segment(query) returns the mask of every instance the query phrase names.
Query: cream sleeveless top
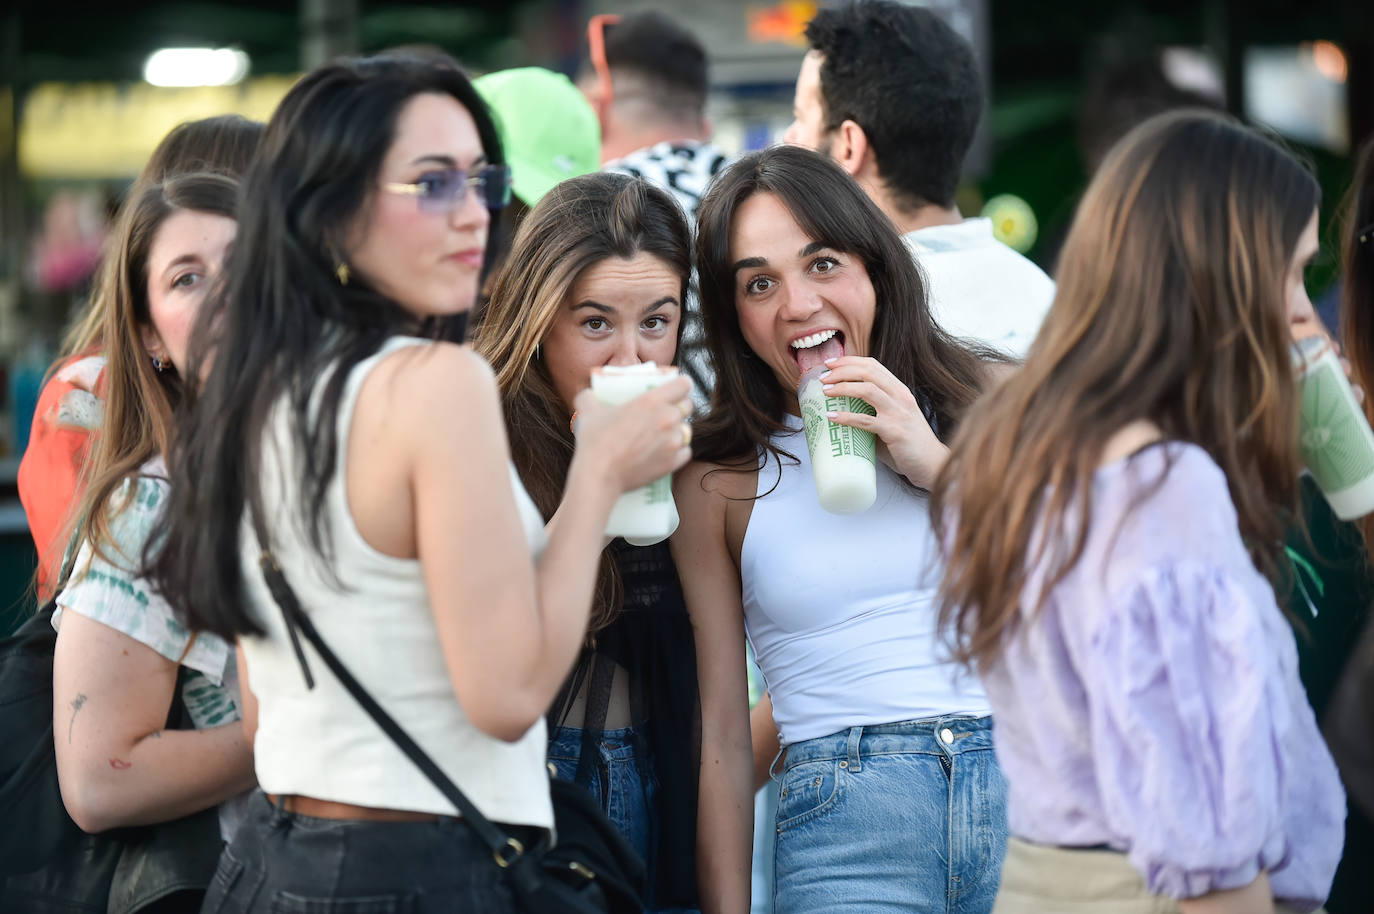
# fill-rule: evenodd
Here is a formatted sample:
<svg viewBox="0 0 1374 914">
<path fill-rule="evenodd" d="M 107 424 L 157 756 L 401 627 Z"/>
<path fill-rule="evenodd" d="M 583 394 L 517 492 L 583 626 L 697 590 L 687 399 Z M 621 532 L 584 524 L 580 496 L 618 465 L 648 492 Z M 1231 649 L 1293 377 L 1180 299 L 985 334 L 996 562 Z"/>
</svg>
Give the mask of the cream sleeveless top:
<svg viewBox="0 0 1374 914">
<path fill-rule="evenodd" d="M 397 337 L 351 371 L 339 405 L 338 462 L 326 496 L 325 527 L 335 552 L 330 564 L 339 578 L 331 581 L 302 527 L 297 506 L 299 472 L 293 472 L 295 449 L 283 399 L 266 425 L 262 464 L 264 510 L 278 563 L 322 636 L 356 677 L 489 819 L 510 824 L 552 827 L 552 812 L 545 760 L 545 724 L 541 719 L 518 741 L 506 743 L 477 729 L 463 712 L 448 676 L 419 561 L 384 555 L 366 543 L 356 526 L 347 501 L 345 480 L 348 434 L 359 391 L 371 370 L 393 352 L 428 341 Z M 316 685 L 307 689 L 280 611 L 267 589 L 257 563 L 258 549 L 252 528 L 246 517 L 240 539 L 246 594 L 267 636 L 242 638 L 247 680 L 259 702 L 254 764 L 261 788 L 271 794 L 296 794 L 357 805 L 456 815 L 456 810 L 372 721 L 302 638 Z M 531 551 L 537 556 L 545 545 L 543 521 L 512 468 L 510 477 Z"/>
</svg>

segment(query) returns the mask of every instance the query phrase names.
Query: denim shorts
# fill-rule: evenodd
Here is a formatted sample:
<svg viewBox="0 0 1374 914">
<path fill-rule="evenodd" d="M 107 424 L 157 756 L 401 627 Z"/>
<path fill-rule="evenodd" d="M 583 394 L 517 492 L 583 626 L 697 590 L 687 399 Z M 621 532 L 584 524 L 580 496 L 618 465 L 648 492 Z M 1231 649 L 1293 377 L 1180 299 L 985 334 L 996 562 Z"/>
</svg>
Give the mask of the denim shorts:
<svg viewBox="0 0 1374 914">
<path fill-rule="evenodd" d="M 652 886 L 654 877 L 652 867 L 657 847 L 657 825 L 652 812 L 659 785 L 653 776 L 652 759 L 640 759 L 635 749 L 636 741 L 632 728 L 604 730 L 598 747 L 599 755 L 595 768 L 596 774 L 588 788 L 606 815 L 649 867 L 648 882 Z M 550 742 L 548 758 L 557 778 L 574 781 L 579 761 L 583 730 L 575 727 L 558 727 Z M 650 909 L 651 914 L 692 914 L 688 909 L 670 908 L 666 909 Z"/>
<path fill-rule="evenodd" d="M 780 785 L 774 841 L 774 910 L 780 914 L 914 912 L 937 914 L 986 914 L 992 910 L 1007 842 L 1006 783 L 994 756 L 991 718 L 945 717 L 853 728 L 788 746 L 781 773 L 773 775 Z"/>
<path fill-rule="evenodd" d="M 447 914 L 458 911 L 516 914 L 520 909 L 490 851 L 462 819 L 445 817 L 435 822 L 383 822 L 323 819 L 282 811 L 258 791 L 232 843 L 225 848 L 201 911 L 205 914 L 228 912 L 263 912 L 267 914 Z"/>
</svg>

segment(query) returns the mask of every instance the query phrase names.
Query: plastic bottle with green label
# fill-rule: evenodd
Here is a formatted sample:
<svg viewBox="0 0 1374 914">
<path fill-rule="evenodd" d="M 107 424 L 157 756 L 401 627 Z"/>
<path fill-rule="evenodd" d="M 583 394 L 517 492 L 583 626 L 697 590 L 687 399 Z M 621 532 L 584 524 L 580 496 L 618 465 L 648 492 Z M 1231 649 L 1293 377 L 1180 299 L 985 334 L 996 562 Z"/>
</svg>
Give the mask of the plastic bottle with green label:
<svg viewBox="0 0 1374 914">
<path fill-rule="evenodd" d="M 607 522 L 606 535 L 624 537 L 631 545 L 644 546 L 659 542 L 671 535 L 679 524 L 679 517 L 673 500 L 671 475 L 666 475 L 645 486 L 626 492 L 618 499 Z M 626 366 L 608 366 L 592 371 L 591 382 L 592 391 L 601 402 L 612 405 L 619 405 L 677 377 L 677 369 L 672 367 L 661 368 L 652 362 Z"/>
<path fill-rule="evenodd" d="M 872 506 L 876 498 L 876 442 L 873 433 L 830 422 L 829 412 L 848 412 L 875 415 L 875 410 L 866 402 L 854 397 L 826 397 L 820 375 L 826 370 L 822 364 L 802 374 L 798 389 L 798 401 L 803 422 L 820 507 L 834 514 L 859 514 Z"/>
<path fill-rule="evenodd" d="M 1374 435 L 1346 377 L 1335 350 L 1324 336 L 1311 336 L 1293 344 L 1294 367 L 1300 386 L 1300 449 L 1306 465 L 1336 515 L 1343 520 L 1351 520 L 1374 512 Z"/>
</svg>

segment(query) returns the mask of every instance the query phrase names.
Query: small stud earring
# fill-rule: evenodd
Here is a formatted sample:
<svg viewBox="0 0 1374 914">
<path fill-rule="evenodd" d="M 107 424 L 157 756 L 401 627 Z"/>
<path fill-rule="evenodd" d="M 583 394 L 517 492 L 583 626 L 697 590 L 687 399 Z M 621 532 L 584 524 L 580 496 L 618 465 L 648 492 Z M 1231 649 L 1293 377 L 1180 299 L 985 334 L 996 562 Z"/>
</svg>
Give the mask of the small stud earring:
<svg viewBox="0 0 1374 914">
<path fill-rule="evenodd" d="M 153 355 L 152 358 L 153 367 L 158 373 L 162 373 L 169 367 L 170 363 L 162 358 L 158 355 Z"/>
<path fill-rule="evenodd" d="M 335 273 L 338 280 L 341 286 L 347 286 L 349 282 L 351 273 L 347 264 L 340 262 L 336 268 Z"/>
</svg>

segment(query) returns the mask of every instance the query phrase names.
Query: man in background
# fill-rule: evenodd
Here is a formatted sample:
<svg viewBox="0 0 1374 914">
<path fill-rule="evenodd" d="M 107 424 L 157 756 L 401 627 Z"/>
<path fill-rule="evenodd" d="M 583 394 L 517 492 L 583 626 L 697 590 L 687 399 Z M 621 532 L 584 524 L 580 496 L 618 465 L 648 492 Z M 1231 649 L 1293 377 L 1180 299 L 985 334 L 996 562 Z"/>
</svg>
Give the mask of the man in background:
<svg viewBox="0 0 1374 914">
<path fill-rule="evenodd" d="M 793 120 L 784 141 L 826 153 L 851 174 L 902 233 L 926 277 L 932 315 L 946 331 L 1017 357 L 1024 357 L 1052 301 L 1055 285 L 1039 267 L 995 238 L 990 219 L 963 217 L 954 201 L 963 165 L 984 108 L 984 90 L 972 47 L 933 11 L 886 0 L 854 0 L 822 11 L 806 26 L 809 48 L 796 83 Z"/>
<path fill-rule="evenodd" d="M 706 53 L 695 36 L 660 12 L 649 11 L 623 16 L 596 16 L 589 22 L 589 61 L 577 81 L 600 121 L 603 170 L 639 177 L 674 194 L 694 230 L 697 207 L 711 179 L 724 168 L 728 158 L 711 141 L 711 126 L 705 112 L 709 83 Z M 696 404 L 705 407 L 715 379 L 694 294 L 688 297 L 679 363 L 692 380 Z"/>
</svg>

